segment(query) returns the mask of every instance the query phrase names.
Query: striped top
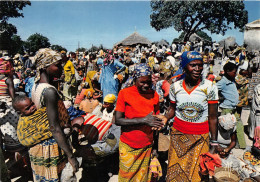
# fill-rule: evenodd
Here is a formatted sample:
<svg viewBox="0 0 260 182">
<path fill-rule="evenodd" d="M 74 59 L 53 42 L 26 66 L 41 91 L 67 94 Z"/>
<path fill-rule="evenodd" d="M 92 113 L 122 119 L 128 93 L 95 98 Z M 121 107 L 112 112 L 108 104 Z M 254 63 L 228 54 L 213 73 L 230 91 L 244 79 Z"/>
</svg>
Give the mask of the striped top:
<svg viewBox="0 0 260 182">
<path fill-rule="evenodd" d="M 6 77 L 0 80 L 0 96 L 9 96 L 8 91 L 8 87 L 6 83 L 6 79 L 8 79 Z"/>
<path fill-rule="evenodd" d="M 112 124 L 112 123 L 96 116 L 97 115 L 91 114 L 87 114 L 84 118 L 85 122 L 84 120 L 84 125 L 89 124 L 95 126 L 97 128 L 99 135 L 99 140 L 102 140 L 102 138 L 106 132 L 110 127 Z"/>
</svg>

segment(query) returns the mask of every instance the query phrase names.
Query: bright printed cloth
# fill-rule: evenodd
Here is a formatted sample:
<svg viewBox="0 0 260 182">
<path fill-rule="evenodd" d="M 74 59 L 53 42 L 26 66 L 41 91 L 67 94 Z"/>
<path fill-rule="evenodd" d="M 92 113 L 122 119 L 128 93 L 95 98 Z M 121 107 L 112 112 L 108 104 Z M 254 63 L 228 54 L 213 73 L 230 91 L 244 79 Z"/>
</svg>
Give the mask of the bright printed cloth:
<svg viewBox="0 0 260 182">
<path fill-rule="evenodd" d="M 152 146 L 150 145 L 143 148 L 139 149 L 132 148 L 126 144 L 120 141 L 119 144 L 119 168 L 118 181 L 123 182 L 143 182 L 150 181 L 149 176 L 149 171 L 150 159 L 152 148 Z"/>
<path fill-rule="evenodd" d="M 88 115 L 84 116 L 84 125 L 91 125 L 96 127 L 98 131 L 99 135 L 99 140 L 102 140 L 102 138 L 108 129 L 111 127 L 112 123 L 96 116 L 97 115 L 91 114 L 86 114 Z"/>
<path fill-rule="evenodd" d="M 52 137 L 51 139 L 45 140 L 38 144 L 30 148 L 29 153 L 31 164 L 31 166 L 33 173 L 34 182 L 58 182 L 60 181 L 59 177 L 62 171 L 66 164 L 67 160 L 63 151 L 59 148 L 57 142 Z"/>
<path fill-rule="evenodd" d="M 238 74 L 236 78 L 236 82 L 238 89 L 239 99 L 239 103 L 236 105 L 239 107 L 247 106 L 248 104 L 248 92 L 249 82 L 247 78 L 243 76 Z"/>
<path fill-rule="evenodd" d="M 52 137 L 52 134 L 49 128 L 49 123 L 47 115 L 46 106 L 42 108 L 37 110 L 33 115 L 29 116 L 20 117 L 17 128 L 17 135 L 20 142 L 22 144 L 25 146 L 29 147 L 38 143 L 39 143 L 44 140 L 48 139 Z"/>
<path fill-rule="evenodd" d="M 186 89 L 185 81 L 184 80 L 180 80 L 172 84 L 171 86 L 169 95 L 171 102 L 176 103 L 176 117 L 184 121 L 195 123 L 200 123 L 204 122 L 208 120 L 208 104 L 211 103 L 217 103 L 218 101 L 218 91 L 216 85 L 212 82 L 208 80 L 204 79 L 198 84 L 198 85 L 193 88 L 193 90 L 189 91 Z"/>
<path fill-rule="evenodd" d="M 201 182 L 201 177 L 199 173 L 200 169 L 199 164 L 199 157 L 200 155 L 209 151 L 209 135 L 208 133 L 200 135 L 185 134 L 179 131 L 172 127 L 170 142 L 170 147 L 168 153 L 169 153 L 168 160 L 167 177 L 166 182 L 180 182 L 178 181 L 186 182 Z"/>
</svg>

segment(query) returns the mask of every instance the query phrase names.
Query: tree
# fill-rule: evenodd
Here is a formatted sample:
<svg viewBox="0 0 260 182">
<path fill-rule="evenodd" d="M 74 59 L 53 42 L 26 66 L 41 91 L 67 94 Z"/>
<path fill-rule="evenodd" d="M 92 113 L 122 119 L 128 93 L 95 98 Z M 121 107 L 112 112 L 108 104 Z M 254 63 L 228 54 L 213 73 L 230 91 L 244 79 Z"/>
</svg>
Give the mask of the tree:
<svg viewBox="0 0 260 182">
<path fill-rule="evenodd" d="M 27 41 L 25 43 L 25 47 L 28 52 L 31 52 L 35 53 L 41 48 L 49 48 L 51 45 L 48 38 L 38 33 L 36 33 L 28 37 Z"/>
<path fill-rule="evenodd" d="M 205 40 L 210 41 L 208 42 L 212 42 L 212 38 L 206 33 L 203 31 L 198 31 L 200 32 L 195 32 L 197 35 Z M 184 38 L 185 34 L 183 31 L 178 38 L 173 39 L 173 42 L 184 42 Z"/>
<path fill-rule="evenodd" d="M 67 52 L 67 49 L 59 45 L 52 45 L 51 48 L 52 50 L 56 50 L 58 52 L 64 51 Z"/>
<path fill-rule="evenodd" d="M 17 35 L 13 35 L 11 38 L 11 46 L 12 44 L 10 51 L 10 55 L 15 55 L 17 53 L 24 54 L 24 41 L 22 41 L 21 37 Z"/>
<path fill-rule="evenodd" d="M 75 51 L 78 52 L 85 52 L 86 50 L 87 49 L 82 47 L 80 48 L 79 48 Z"/>
<path fill-rule="evenodd" d="M 184 37 L 184 41 L 187 41 L 192 34 L 201 30 L 206 29 L 212 33 L 220 34 L 224 35 L 227 30 L 231 28 L 230 24 L 234 23 L 234 28 L 239 28 L 241 32 L 248 21 L 248 14 L 242 1 L 178 1 L 152 0 L 151 2 L 152 13 L 150 16 L 151 20 L 150 23 L 152 27 L 159 31 L 163 29 L 168 28 L 173 26 L 176 31 L 182 31 L 185 33 Z"/>
<path fill-rule="evenodd" d="M 31 5 L 30 1 L 0 1 L 0 10 L 1 8 L 0 15 L 0 40 L 1 44 L 0 45 L 0 49 L 10 50 L 12 49 L 12 36 L 16 34 L 17 32 L 17 30 L 15 26 L 11 24 L 8 23 L 8 19 L 10 18 L 14 18 L 23 17 L 23 13 L 20 12 L 25 6 L 30 5 Z"/>
</svg>

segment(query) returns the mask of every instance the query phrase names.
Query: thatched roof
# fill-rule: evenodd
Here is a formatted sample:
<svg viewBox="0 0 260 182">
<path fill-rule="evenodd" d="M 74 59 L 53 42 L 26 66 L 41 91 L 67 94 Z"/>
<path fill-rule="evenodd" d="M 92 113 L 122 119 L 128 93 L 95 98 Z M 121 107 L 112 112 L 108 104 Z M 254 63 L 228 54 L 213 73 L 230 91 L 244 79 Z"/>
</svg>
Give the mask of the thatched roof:
<svg viewBox="0 0 260 182">
<path fill-rule="evenodd" d="M 201 41 L 202 40 L 204 42 L 211 42 L 201 37 L 195 33 L 194 33 L 189 37 L 189 41 L 193 42 L 197 41 Z"/>
<path fill-rule="evenodd" d="M 158 45 L 163 46 L 169 47 L 168 46 L 170 45 L 166 42 L 167 41 L 163 39 L 161 40 L 155 45 L 160 46 Z"/>
<path fill-rule="evenodd" d="M 229 37 L 227 38 L 222 40 L 217 43 L 219 43 L 219 47 L 224 47 L 225 45 L 226 49 L 229 49 L 230 46 L 233 47 L 237 45 L 235 37 Z"/>
<path fill-rule="evenodd" d="M 124 46 L 133 46 L 137 44 L 141 44 L 150 46 L 151 45 L 151 41 L 150 41 L 146 38 L 142 36 L 136 32 L 135 32 L 123 40 L 115 44 L 117 46 L 123 45 Z"/>
</svg>

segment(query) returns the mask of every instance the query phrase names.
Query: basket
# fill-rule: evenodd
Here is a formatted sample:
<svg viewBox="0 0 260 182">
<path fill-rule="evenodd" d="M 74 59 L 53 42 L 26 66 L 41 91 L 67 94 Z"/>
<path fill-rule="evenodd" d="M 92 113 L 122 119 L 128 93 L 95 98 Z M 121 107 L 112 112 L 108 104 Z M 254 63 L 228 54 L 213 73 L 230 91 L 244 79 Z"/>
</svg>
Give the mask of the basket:
<svg viewBox="0 0 260 182">
<path fill-rule="evenodd" d="M 212 177 L 216 180 L 214 181 L 221 182 L 239 182 L 240 180 L 239 174 L 235 171 L 231 169 L 231 170 L 227 168 L 221 167 L 220 168 L 216 168 L 215 171 L 215 175 Z"/>
</svg>

